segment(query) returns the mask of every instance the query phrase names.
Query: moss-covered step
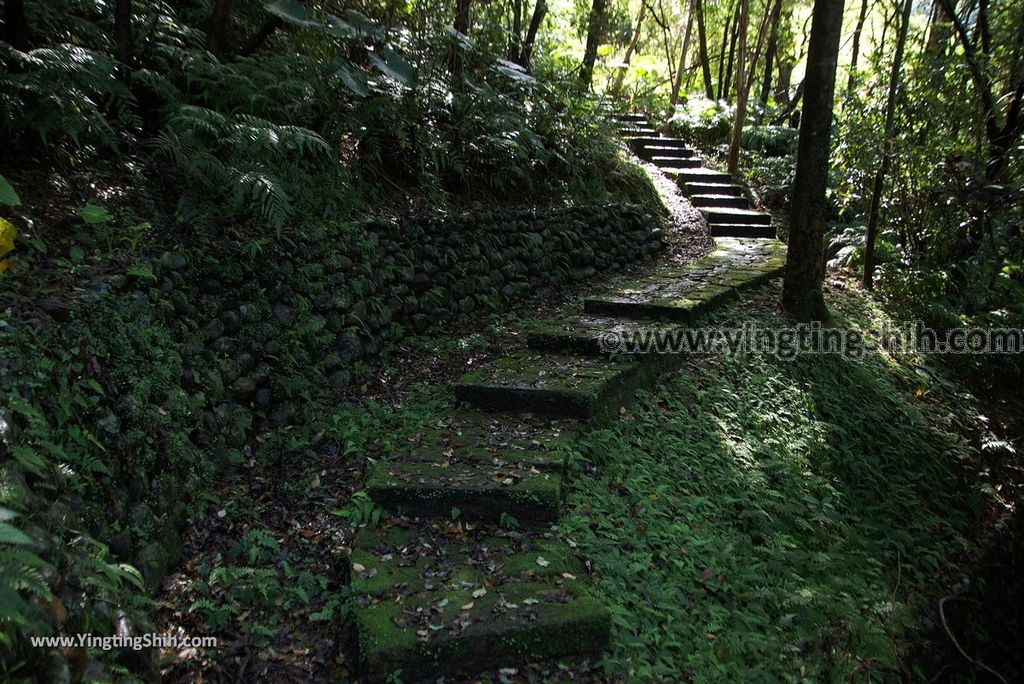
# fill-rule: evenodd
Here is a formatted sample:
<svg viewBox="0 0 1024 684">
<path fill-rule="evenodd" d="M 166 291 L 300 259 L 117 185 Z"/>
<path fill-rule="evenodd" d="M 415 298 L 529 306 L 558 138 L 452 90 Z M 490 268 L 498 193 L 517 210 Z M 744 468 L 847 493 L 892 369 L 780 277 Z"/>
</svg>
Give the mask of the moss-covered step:
<svg viewBox="0 0 1024 684">
<path fill-rule="evenodd" d="M 740 289 L 757 284 L 776 274 L 785 263 L 786 246 L 777 240 L 723 238 L 716 241 L 716 250 L 695 262 L 686 266 L 663 269 L 620 288 L 610 295 L 584 299 L 584 312 L 588 314 L 677 321 L 691 323 L 704 312 L 723 303 L 735 295 Z"/>
<path fill-rule="evenodd" d="M 420 427 L 412 433 L 402 437 L 389 450 L 385 457 L 390 461 L 397 462 L 434 464 L 445 467 L 460 465 L 491 466 L 518 465 L 546 472 L 561 472 L 568 454 L 576 446 L 579 424 L 572 420 L 534 415 L 497 415 L 471 410 L 459 410 Z"/>
<path fill-rule="evenodd" d="M 709 223 L 708 229 L 710 234 L 714 237 L 768 238 L 776 238 L 775 228 L 769 225 L 741 224 L 737 223 Z"/>
<path fill-rule="evenodd" d="M 684 330 L 680 325 L 663 325 L 655 327 L 633 320 L 585 313 L 558 318 L 535 321 L 526 329 L 527 345 L 533 349 L 577 354 L 598 355 L 649 353 L 638 348 L 622 345 L 622 340 L 637 340 L 639 336 L 656 333 L 663 337 Z"/>
<path fill-rule="evenodd" d="M 641 362 L 614 362 L 606 359 L 545 354 L 527 349 L 499 359 L 466 375 L 453 385 L 456 398 L 481 409 L 525 412 L 581 418 L 610 415 L 629 400 L 637 387 L 651 380 L 654 372 Z"/>
<path fill-rule="evenodd" d="M 503 515 L 511 515 L 521 522 L 533 524 L 556 522 L 561 494 L 562 474 L 555 472 L 545 472 L 531 466 L 516 463 L 440 464 L 397 461 L 383 461 L 373 464 L 365 487 L 375 503 L 390 510 L 405 512 L 411 515 L 447 517 L 455 509 L 468 520 L 500 521 Z"/>
<path fill-rule="evenodd" d="M 361 660 L 368 681 L 382 681 L 400 669 L 402 681 L 421 681 L 449 671 L 468 675 L 478 669 L 493 669 L 527 659 L 554 658 L 600 651 L 608 645 L 610 626 L 608 613 L 587 591 L 582 563 L 550 532 L 532 531 L 526 534 L 490 525 L 473 525 L 450 521 L 418 522 L 393 517 L 378 529 L 362 529 L 352 544 L 351 573 Z"/>
<path fill-rule="evenodd" d="M 437 675 L 448 672 L 466 674 L 485 669 L 492 670 L 527 661 L 538 661 L 599 652 L 605 649 L 610 639 L 610 614 L 599 602 L 581 590 L 578 584 L 541 586 L 533 583 L 509 585 L 479 597 L 471 590 L 431 593 L 411 598 L 403 603 L 380 602 L 357 611 L 356 620 L 359 633 L 363 666 L 368 682 L 383 682 L 397 672 L 402 682 L 428 681 Z"/>
<path fill-rule="evenodd" d="M 351 558 L 352 565 L 351 586 L 355 596 L 381 598 L 412 595 L 416 593 L 497 587 L 511 583 L 558 581 L 566 574 L 580 576 L 584 567 L 567 546 L 558 540 L 550 529 L 511 530 L 492 523 L 469 523 L 461 519 L 453 521 L 446 515 L 443 519 L 427 520 L 393 516 L 376 528 L 362 528 L 353 541 Z"/>
<path fill-rule="evenodd" d="M 736 196 L 727 194 L 711 193 L 690 195 L 690 201 L 697 207 L 701 209 L 710 208 L 730 208 L 749 209 L 751 205 L 750 199 L 744 196 Z"/>
</svg>

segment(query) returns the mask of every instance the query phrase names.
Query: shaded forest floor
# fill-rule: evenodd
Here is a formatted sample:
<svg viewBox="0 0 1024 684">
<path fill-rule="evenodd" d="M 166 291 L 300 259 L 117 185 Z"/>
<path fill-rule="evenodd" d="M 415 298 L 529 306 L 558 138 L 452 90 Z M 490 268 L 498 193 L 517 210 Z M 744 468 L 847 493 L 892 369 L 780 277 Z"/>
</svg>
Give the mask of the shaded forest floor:
<svg viewBox="0 0 1024 684">
<path fill-rule="evenodd" d="M 483 675 L 492 681 L 647 679 L 693 680 L 868 677 L 984 681 L 987 675 L 954 652 L 948 635 L 955 634 L 966 651 L 995 667 L 1020 667 L 998 657 L 1013 649 L 1006 624 L 981 621 L 983 602 L 1006 603 L 980 592 L 979 580 L 1012 561 L 999 555 L 1013 535 L 1012 502 L 1021 500 L 1022 472 L 1000 421 L 932 358 L 894 357 L 874 349 L 858 359 L 804 356 L 790 361 L 768 354 L 695 357 L 609 427 L 589 433 L 572 465 L 560 534 L 588 563 L 596 591 L 613 612 L 613 650 L 594 659 L 521 666 Z M 188 537 L 180 570 L 166 581 L 160 605 L 161 628 L 221 638 L 217 650 L 165 654 L 164 673 L 169 680 L 242 681 L 255 678 L 297 682 L 355 678 L 356 664 L 348 601 L 348 549 L 354 529 L 381 516 L 361 491 L 368 461 L 389 452 L 397 439 L 444 417 L 455 403 L 443 384 L 457 374 L 522 344 L 513 331 L 522 317 L 547 315 L 586 291 L 581 288 L 480 322 L 474 329 L 446 329 L 406 346 L 403 363 L 382 366 L 357 403 L 324 411 L 319 422 L 267 437 L 279 455 L 270 470 L 258 456 L 264 440 L 208 500 Z M 715 326 L 784 326 L 776 281 L 714 315 Z M 871 299 L 837 276 L 828 287 L 828 301 L 842 327 L 861 330 L 879 326 L 888 319 Z M 680 226 L 666 260 L 687 260 L 703 249 L 685 201 L 672 208 Z M 965 596 L 945 601 L 945 628 L 937 608 L 945 596 Z"/>
</svg>

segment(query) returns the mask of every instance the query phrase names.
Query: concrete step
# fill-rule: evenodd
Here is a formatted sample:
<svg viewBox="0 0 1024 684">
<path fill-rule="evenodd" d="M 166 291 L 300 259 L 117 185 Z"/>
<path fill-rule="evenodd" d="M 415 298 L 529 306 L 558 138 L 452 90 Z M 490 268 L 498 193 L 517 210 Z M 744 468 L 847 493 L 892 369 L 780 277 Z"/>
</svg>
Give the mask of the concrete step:
<svg viewBox="0 0 1024 684">
<path fill-rule="evenodd" d="M 653 163 L 665 172 L 671 172 L 678 170 L 697 168 L 701 166 L 701 160 L 698 158 L 681 158 L 659 157 L 655 157 L 650 160 Z"/>
<path fill-rule="evenodd" d="M 692 203 L 699 208 L 734 208 L 749 209 L 751 206 L 751 202 L 748 197 L 717 193 L 709 194 L 694 194 L 689 197 Z"/>
<path fill-rule="evenodd" d="M 771 216 L 767 213 L 747 209 L 729 208 L 705 208 L 700 211 L 705 217 L 709 224 L 740 224 L 771 225 Z"/>
<path fill-rule="evenodd" d="M 776 238 L 776 233 L 774 227 L 770 225 L 760 225 L 737 223 L 709 223 L 709 233 L 714 237 L 768 238 Z"/>
<path fill-rule="evenodd" d="M 512 411 L 581 418 L 612 415 L 622 405 L 628 403 L 637 387 L 651 381 L 651 371 L 641 362 L 613 362 L 602 359 L 543 354 L 531 351 L 521 351 L 494 361 L 468 374 L 455 383 L 453 387 L 457 399 L 486 410 Z"/>
<path fill-rule="evenodd" d="M 399 669 L 405 681 L 424 681 L 449 672 L 463 675 L 529 660 L 554 659 L 604 650 L 610 639 L 610 614 L 590 594 L 583 580 L 585 569 L 552 533 L 520 534 L 489 525 L 465 525 L 460 523 L 420 522 L 394 517 L 376 529 L 363 528 L 352 543 L 351 572 L 362 674 L 370 682 L 382 682 Z"/>
<path fill-rule="evenodd" d="M 612 118 L 617 121 L 622 122 L 646 122 L 649 120 L 646 114 L 632 113 L 623 113 L 621 114 L 614 114 Z"/>
<path fill-rule="evenodd" d="M 682 189 L 689 196 L 708 194 L 739 196 L 745 196 L 744 188 L 740 185 L 734 184 L 704 183 L 686 183 Z"/>
<path fill-rule="evenodd" d="M 688 144 L 684 141 L 676 138 L 646 135 L 638 135 L 629 138 L 630 144 L 634 146 L 634 149 L 641 149 L 645 146 L 670 147 L 678 149 L 689 149 Z"/>
<path fill-rule="evenodd" d="M 699 168 L 687 169 L 673 174 L 669 174 L 679 185 L 681 189 L 687 184 L 693 183 L 734 185 L 735 184 L 731 176 L 726 173 L 701 167 L 703 168 Z"/>
<path fill-rule="evenodd" d="M 624 125 L 620 126 L 619 131 L 620 136 L 626 137 L 635 136 L 657 136 L 657 131 L 651 127 L 646 125 L 639 124 L 637 125 Z"/>
<path fill-rule="evenodd" d="M 653 157 L 664 158 L 686 159 L 698 156 L 693 149 L 654 145 L 645 145 L 637 150 L 637 155 L 641 158 L 647 161 L 651 161 Z"/>
</svg>

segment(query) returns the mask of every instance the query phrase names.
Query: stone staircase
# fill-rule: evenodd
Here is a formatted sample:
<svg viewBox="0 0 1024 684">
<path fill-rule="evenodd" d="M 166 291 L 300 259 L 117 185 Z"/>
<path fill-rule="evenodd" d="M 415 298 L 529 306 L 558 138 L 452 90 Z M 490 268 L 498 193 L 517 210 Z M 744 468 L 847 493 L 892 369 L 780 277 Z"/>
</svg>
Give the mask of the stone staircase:
<svg viewBox="0 0 1024 684">
<path fill-rule="evenodd" d="M 620 133 L 639 157 L 655 165 L 674 180 L 707 220 L 710 234 L 715 237 L 775 238 L 770 215 L 753 209 L 753 204 L 745 188 L 736 182 L 729 174 L 703 166 L 699 155 L 678 138 L 660 135 L 643 114 L 627 114 L 616 117 Z"/>
<path fill-rule="evenodd" d="M 771 238 L 726 237 L 716 240 L 717 250 L 693 263 L 655 268 L 635 281 L 584 300 L 583 312 L 531 323 L 526 331 L 527 348 L 482 366 L 454 383 L 454 394 L 464 407 L 406 437 L 397 450 L 371 466 L 366 489 L 374 502 L 394 515 L 377 527 L 361 529 L 352 544 L 351 577 L 363 673 L 370 682 L 384 681 L 398 669 L 402 681 L 420 681 L 448 672 L 467 673 L 516 663 L 561 658 L 605 651 L 611 637 L 611 615 L 588 585 L 586 568 L 556 532 L 568 456 L 584 432 L 603 421 L 614 419 L 639 388 L 652 387 L 659 373 L 681 361 L 678 355 L 610 356 L 601 341 L 645 326 L 677 331 L 742 290 L 778 273 L 785 261 L 785 246 Z M 692 152 L 673 139 L 659 137 L 643 118 L 623 119 L 623 128 L 642 152 L 670 174 L 702 172 Z M 730 182 L 719 192 L 694 192 L 692 196 L 745 198 L 740 188 Z M 720 212 L 753 212 L 746 208 L 716 204 L 705 209 L 709 216 L 726 216 Z M 738 222 L 732 214 L 713 225 L 770 227 L 769 223 Z"/>
</svg>

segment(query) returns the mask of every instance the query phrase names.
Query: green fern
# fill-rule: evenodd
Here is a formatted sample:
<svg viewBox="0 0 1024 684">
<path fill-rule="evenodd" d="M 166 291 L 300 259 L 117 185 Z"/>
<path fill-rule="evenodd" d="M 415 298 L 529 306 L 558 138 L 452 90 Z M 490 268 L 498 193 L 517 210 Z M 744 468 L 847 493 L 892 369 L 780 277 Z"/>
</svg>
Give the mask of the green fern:
<svg viewBox="0 0 1024 684">
<path fill-rule="evenodd" d="M 292 198 L 308 188 L 309 164 L 323 163 L 330 158 L 331 147 L 315 132 L 302 127 L 278 124 L 249 114 L 229 115 L 193 105 L 181 106 L 154 143 L 157 150 L 184 176 L 192 211 L 199 212 L 219 207 L 227 214 L 252 214 L 278 230 L 296 213 Z"/>
</svg>

